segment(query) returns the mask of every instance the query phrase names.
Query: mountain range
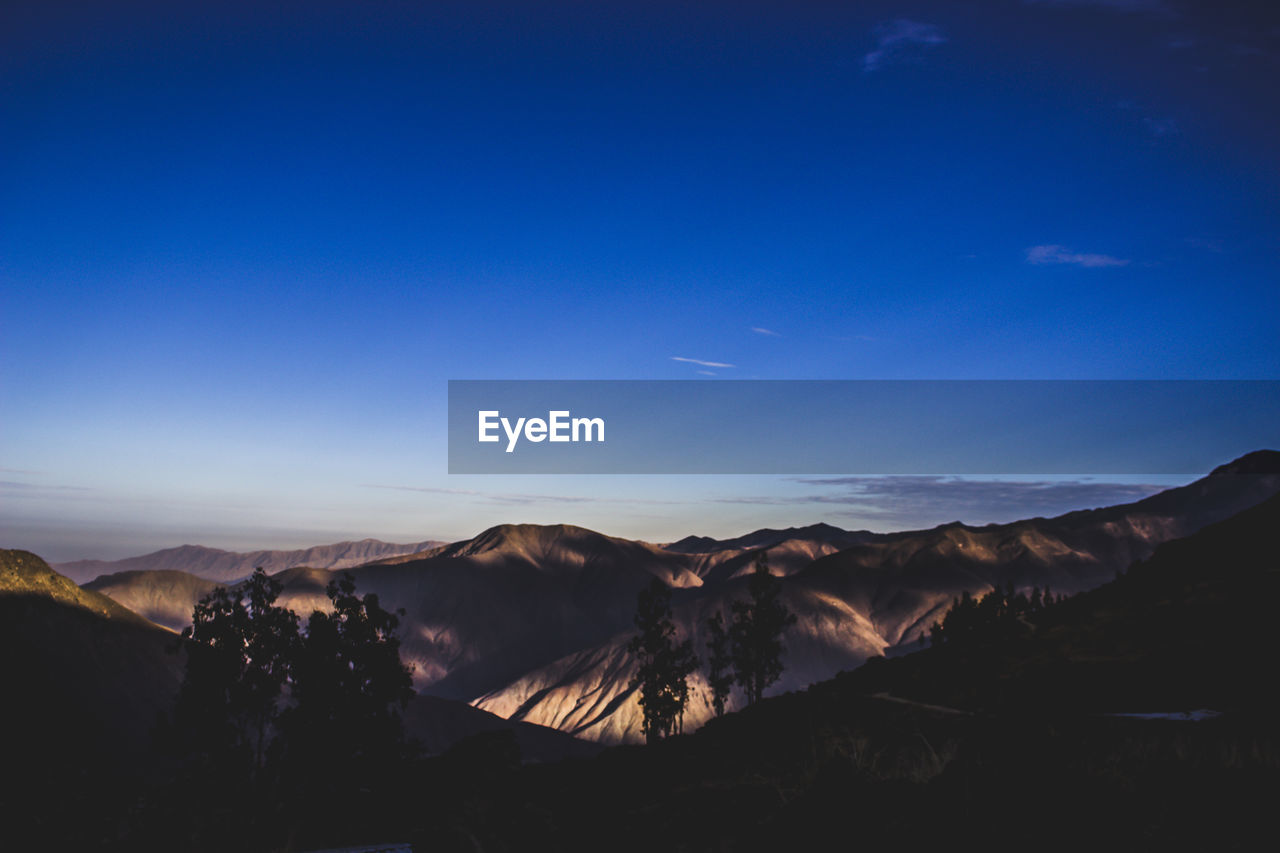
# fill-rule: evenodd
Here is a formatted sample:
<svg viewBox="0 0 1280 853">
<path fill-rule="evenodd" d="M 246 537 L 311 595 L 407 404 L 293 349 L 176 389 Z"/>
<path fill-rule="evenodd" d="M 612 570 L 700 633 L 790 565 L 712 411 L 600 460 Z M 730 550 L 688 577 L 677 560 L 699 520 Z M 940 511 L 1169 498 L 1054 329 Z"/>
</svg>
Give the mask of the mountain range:
<svg viewBox="0 0 1280 853">
<path fill-rule="evenodd" d="M 1280 453 L 1262 450 L 1220 467 L 1198 481 L 1128 504 L 983 527 L 954 523 L 927 530 L 883 534 L 821 526 L 759 531 L 727 541 L 693 536 L 664 546 L 622 539 L 568 525 L 502 525 L 451 545 L 424 542 L 348 569 L 361 592 L 376 592 L 385 606 L 404 609 L 402 654 L 413 667 L 418 692 L 464 702 L 512 721 L 528 722 L 605 744 L 640 740 L 641 712 L 630 682 L 634 669 L 626 650 L 638 591 L 656 577 L 673 589 L 673 614 L 678 638 L 690 638 L 705 661 L 705 619 L 745 595 L 745 574 L 761 552 L 782 582 L 782 600 L 798 618 L 784 638 L 786 672 L 770 693 L 799 689 L 858 666 L 869 658 L 913 649 L 958 594 L 984 594 L 996 585 L 1028 591 L 1035 587 L 1069 595 L 1101 585 L 1166 542 L 1221 521 L 1280 492 Z M 147 570 L 130 563 L 129 570 L 99 577 L 85 587 L 176 631 L 188 621 L 194 603 L 217 583 L 233 579 L 234 572 Z M 275 573 L 283 585 L 282 602 L 304 615 L 328 605 L 325 589 L 333 567 L 293 566 Z M 695 674 L 684 727 L 693 730 L 709 717 L 705 681 Z"/>
<path fill-rule="evenodd" d="M 1253 453 L 1195 482 L 1131 504 L 982 527 L 953 524 L 892 535 L 814 527 L 761 531 L 729 541 L 693 537 L 660 547 L 569 526 L 504 525 L 467 540 L 353 567 L 358 587 L 406 610 L 401 633 L 421 691 L 406 713 L 407 728 L 437 756 L 408 777 L 390 829 L 429 848 L 450 837 L 459 849 L 512 849 L 538 839 L 557 849 L 594 849 L 607 831 L 620 849 L 653 849 L 676 837 L 695 847 L 774 849 L 788 842 L 814 846 L 846 824 L 849 803 L 857 803 L 859 838 L 913 848 L 989 837 L 990 821 L 974 823 L 973 815 L 998 815 L 1003 840 L 1074 850 L 1102 833 L 1122 847 L 1203 848 L 1216 839 L 1241 839 L 1266 811 L 1276 786 L 1273 686 L 1266 673 L 1277 642 L 1268 622 L 1278 589 L 1271 543 L 1280 507 L 1280 453 Z M 0 711 L 13 772 L 0 785 L 0 811 L 41 836 L 86 849 L 152 824 L 162 807 L 137 794 L 167 777 L 152 734 L 173 704 L 184 662 L 174 636 L 191 604 L 218 581 L 176 571 L 129 571 L 79 586 L 26 551 L 0 551 L 0 678 L 8 690 Z M 645 749 L 610 750 L 594 760 L 520 766 L 518 760 L 591 755 L 599 743 L 634 741 L 638 720 L 625 647 L 637 590 L 655 577 L 672 587 L 678 634 L 700 640 L 705 616 L 743 594 L 743 572 L 761 552 L 781 577 L 784 599 L 799 619 L 786 638 L 786 688 L 814 684 L 713 721 L 691 706 L 686 728 L 698 732 Z M 1016 624 L 1014 633 L 909 652 L 957 593 L 982 594 L 996 585 L 1077 593 Z M 277 573 L 289 605 L 303 613 L 324 603 L 330 569 L 295 567 Z M 1207 724 L 1163 721 L 1200 707 Z"/>
</svg>

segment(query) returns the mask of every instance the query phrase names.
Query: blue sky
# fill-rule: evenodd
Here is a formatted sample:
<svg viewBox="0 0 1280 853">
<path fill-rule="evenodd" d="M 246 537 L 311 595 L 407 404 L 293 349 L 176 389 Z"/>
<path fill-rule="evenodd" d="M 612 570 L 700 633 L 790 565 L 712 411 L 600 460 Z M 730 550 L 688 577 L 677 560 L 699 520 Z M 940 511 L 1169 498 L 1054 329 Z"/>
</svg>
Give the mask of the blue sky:
<svg viewBox="0 0 1280 853">
<path fill-rule="evenodd" d="M 53 558 L 119 556 L 188 541 L 232 547 L 293 546 L 368 534 L 388 539 L 460 538 L 499 521 L 568 521 L 650 540 L 826 520 L 849 528 L 1025 516 L 1027 489 L 995 505 L 953 487 L 896 508 L 829 502 L 830 487 L 776 478 L 449 477 L 446 473 L 444 386 L 448 379 L 1279 378 L 1280 108 L 1280 14 L 1262 4 L 1127 0 L 992 0 L 986 3 L 720 3 L 4 4 L 0 33 L 0 537 Z M 1087 499 L 1075 486 L 1054 492 L 1065 510 Z"/>
</svg>

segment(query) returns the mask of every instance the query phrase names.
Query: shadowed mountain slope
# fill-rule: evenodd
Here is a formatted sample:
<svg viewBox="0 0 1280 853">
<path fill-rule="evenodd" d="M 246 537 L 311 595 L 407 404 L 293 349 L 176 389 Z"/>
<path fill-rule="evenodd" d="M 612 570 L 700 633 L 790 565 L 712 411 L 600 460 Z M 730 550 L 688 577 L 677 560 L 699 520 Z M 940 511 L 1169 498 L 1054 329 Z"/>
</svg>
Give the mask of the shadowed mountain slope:
<svg viewBox="0 0 1280 853">
<path fill-rule="evenodd" d="M 1160 545 L 1153 554 L 1107 584 L 1058 604 L 1033 617 L 1034 625 L 1011 636 L 952 644 L 858 671 L 854 683 L 913 699 L 985 712 L 1088 713 L 1153 713 L 1207 708 L 1230 713 L 1273 713 L 1280 708 L 1280 696 L 1271 673 L 1280 650 L 1280 635 L 1272 626 L 1276 601 L 1280 599 L 1280 560 L 1275 553 L 1275 531 L 1280 529 L 1280 495 L 1228 519 L 1206 527 L 1195 534 Z"/>
<path fill-rule="evenodd" d="M 403 715 L 406 734 L 421 744 L 427 754 L 441 754 L 468 738 L 480 735 L 509 732 L 513 738 L 523 761 L 555 761 L 567 758 L 585 758 L 599 753 L 604 747 L 550 728 L 506 719 L 473 707 L 463 702 L 420 694 L 411 700 Z"/>
<path fill-rule="evenodd" d="M 195 603 L 219 586 L 218 582 L 183 572 L 171 570 L 131 571 L 102 576 L 82 586 L 84 590 L 100 593 L 155 623 L 179 632 L 191 623 Z"/>
<path fill-rule="evenodd" d="M 178 638 L 100 594 L 79 589 L 72 581 L 54 572 L 38 557 L 26 551 L 0 551 L 0 684 L 4 684 L 0 723 L 7 735 L 0 806 L 11 818 L 65 835 L 67 814 L 77 815 L 88 846 L 107 818 L 124 805 L 117 801 L 158 760 L 150 734 L 160 715 L 170 710 L 182 678 L 183 656 L 171 653 Z"/>
<path fill-rule="evenodd" d="M 391 565 L 371 565 L 352 571 L 359 589 L 377 593 L 384 603 L 407 611 L 401 653 L 416 666 L 415 685 L 437 695 L 469 699 L 505 684 L 536 667 L 612 636 L 631 621 L 636 593 L 655 576 L 675 588 L 696 587 L 701 581 L 687 566 L 685 558 L 644 544 L 610 537 L 572 526 L 505 525 L 487 530 L 474 539 L 451 545 L 425 558 Z M 291 602 L 297 586 L 286 581 L 284 601 Z"/>
<path fill-rule="evenodd" d="M 0 551 L 0 647 L 4 648 L 5 683 L 16 687 L 4 704 L 6 714 L 19 714 L 40 730 L 53 726 L 66 729 L 61 736 L 107 744 L 126 755 L 146 743 L 158 712 L 168 708 L 181 678 L 182 656 L 169 653 L 178 638 L 103 595 L 80 588 L 51 569 L 42 559 L 26 551 Z"/>
</svg>

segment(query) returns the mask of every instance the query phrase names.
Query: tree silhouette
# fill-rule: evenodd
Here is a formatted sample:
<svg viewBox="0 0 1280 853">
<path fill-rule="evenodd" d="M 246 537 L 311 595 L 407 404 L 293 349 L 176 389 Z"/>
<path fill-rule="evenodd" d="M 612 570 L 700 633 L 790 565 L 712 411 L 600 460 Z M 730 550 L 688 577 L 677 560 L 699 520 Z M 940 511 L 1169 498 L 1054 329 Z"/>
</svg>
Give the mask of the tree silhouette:
<svg viewBox="0 0 1280 853">
<path fill-rule="evenodd" d="M 280 709 L 299 642 L 298 621 L 294 613 L 274 603 L 282 587 L 258 567 L 248 581 L 234 589 L 218 587 L 195 604 L 192 625 L 183 631 L 182 647 L 186 654 L 185 671 L 174 712 L 172 727 L 162 726 L 157 732 L 163 744 L 173 751 L 177 776 L 170 789 L 183 792 L 165 809 L 191 834 L 192 848 L 229 849 L 237 846 L 236 834 L 268 835 L 274 790 L 281 780 L 282 724 Z M 226 816 L 235 814 L 236 832 Z"/>
<path fill-rule="evenodd" d="M 655 576 L 649 586 L 639 591 L 634 622 L 639 632 L 628 645 L 628 651 L 638 659 L 638 669 L 629 686 L 640 691 L 639 702 L 643 711 L 642 730 L 648 743 L 681 731 L 684 710 L 688 696 L 687 677 L 699 666 L 690 639 L 678 644 L 674 642 L 675 632 L 670 609 L 671 590 Z"/>
<path fill-rule="evenodd" d="M 244 586 L 233 592 L 220 586 L 199 601 L 193 610 L 193 624 L 183 631 L 187 654 L 185 675 L 175 713 L 175 723 L 188 755 L 201 755 L 213 763 L 245 762 L 255 775 L 262 773 L 269 747 L 276 734 L 282 690 L 288 678 L 299 637 L 297 616 L 275 603 L 282 586 L 258 567 Z"/>
<path fill-rule="evenodd" d="M 203 803 L 203 816 L 191 815 L 194 834 L 213 850 L 234 847 L 229 815 L 236 815 L 242 829 L 259 833 L 280 825 L 279 799 L 286 798 L 293 821 L 330 824 L 347 814 L 340 806 L 355 797 L 376 800 L 384 795 L 413 752 L 405 738 L 401 714 L 413 694 L 410 668 L 400 662 L 397 615 L 382 608 L 376 594 L 356 595 L 354 578 L 347 574 L 327 586 L 331 612 L 315 611 L 300 634 L 297 615 L 275 603 L 282 586 L 259 569 L 238 589 L 217 588 L 195 606 L 192 626 L 184 632 L 187 660 L 170 742 L 177 747 L 184 775 L 181 788 Z"/>
<path fill-rule="evenodd" d="M 399 652 L 398 615 L 381 608 L 377 594 L 356 595 L 353 576 L 345 572 L 341 579 L 329 582 L 326 592 L 332 603 L 332 612 L 315 611 L 311 614 L 293 671 L 293 696 L 296 703 L 288 719 L 295 749 L 311 755 L 314 749 L 336 764 L 374 764 L 399 757 L 405 746 L 401 713 L 413 695 L 411 668 L 402 663 Z"/>
<path fill-rule="evenodd" d="M 717 611 L 708 619 L 706 624 L 710 637 L 708 644 L 710 655 L 708 663 L 708 680 L 712 693 L 711 703 L 715 716 L 723 716 L 735 678 L 732 669 L 733 660 L 730 639 L 721 613 Z"/>
<path fill-rule="evenodd" d="M 735 601 L 732 605 L 732 621 L 729 631 L 735 680 L 745 691 L 748 706 L 758 701 L 767 687 L 777 681 L 783 671 L 781 637 L 786 628 L 795 623 L 796 617 L 780 602 L 781 582 L 769 572 L 765 552 L 760 551 L 748 581 L 749 601 Z"/>
<path fill-rule="evenodd" d="M 1045 609 L 1064 599 L 1061 595 L 1055 597 L 1047 586 L 1043 592 L 1035 585 L 1029 596 L 1024 592 L 1016 591 L 1010 581 L 1003 589 L 997 584 L 981 598 L 975 598 L 966 590 L 952 602 L 952 606 L 939 621 L 934 622 L 929 631 L 930 642 L 934 645 L 998 641 L 1025 634 L 1034 630 L 1034 619 Z"/>
</svg>

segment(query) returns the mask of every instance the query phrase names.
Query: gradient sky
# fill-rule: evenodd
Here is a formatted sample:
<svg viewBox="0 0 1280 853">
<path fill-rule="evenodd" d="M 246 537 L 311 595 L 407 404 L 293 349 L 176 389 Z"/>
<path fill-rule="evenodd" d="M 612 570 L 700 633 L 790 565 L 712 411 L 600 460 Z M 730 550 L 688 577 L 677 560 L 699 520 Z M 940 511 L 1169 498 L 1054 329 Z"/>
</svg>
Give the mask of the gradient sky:
<svg viewBox="0 0 1280 853">
<path fill-rule="evenodd" d="M 494 522 L 566 522 L 657 540 L 819 521 L 869 528 L 1005 519 L 1125 499 L 1169 483 L 1097 480 L 839 483 L 749 477 L 448 477 L 444 433 L 448 378 L 1126 378 L 1280 378 L 1280 11 L 1275 4 L 1157 0 L 1019 0 L 931 3 L 234 3 L 42 2 L 4 3 L 0 16 L 0 542 L 54 558 L 117 557 L 189 541 L 234 548 L 298 546 L 368 535 L 403 541 L 469 536 Z"/>
</svg>

